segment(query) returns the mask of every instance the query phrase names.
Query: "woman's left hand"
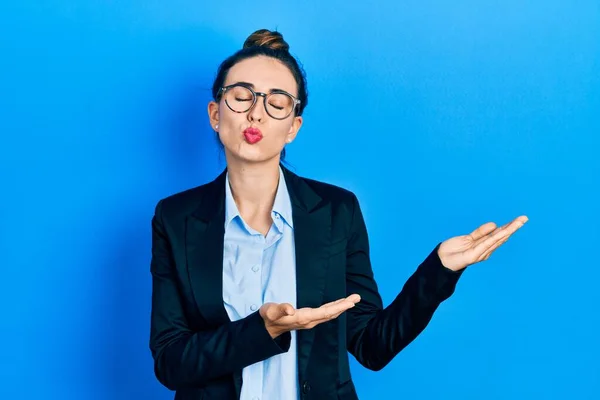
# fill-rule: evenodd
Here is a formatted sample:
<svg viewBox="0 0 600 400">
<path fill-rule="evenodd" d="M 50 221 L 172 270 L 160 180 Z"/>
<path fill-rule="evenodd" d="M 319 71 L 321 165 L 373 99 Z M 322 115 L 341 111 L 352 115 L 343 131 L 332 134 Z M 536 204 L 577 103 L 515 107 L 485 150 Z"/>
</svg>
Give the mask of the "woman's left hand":
<svg viewBox="0 0 600 400">
<path fill-rule="evenodd" d="M 478 228 L 470 234 L 451 238 L 443 242 L 438 249 L 438 254 L 443 265 L 448 268 L 454 271 L 458 271 L 478 262 L 487 260 L 494 251 L 501 245 L 509 239 L 511 235 L 524 225 L 529 219 L 525 216 L 521 216 L 501 227 L 497 227 L 493 222 L 486 223 Z"/>
</svg>

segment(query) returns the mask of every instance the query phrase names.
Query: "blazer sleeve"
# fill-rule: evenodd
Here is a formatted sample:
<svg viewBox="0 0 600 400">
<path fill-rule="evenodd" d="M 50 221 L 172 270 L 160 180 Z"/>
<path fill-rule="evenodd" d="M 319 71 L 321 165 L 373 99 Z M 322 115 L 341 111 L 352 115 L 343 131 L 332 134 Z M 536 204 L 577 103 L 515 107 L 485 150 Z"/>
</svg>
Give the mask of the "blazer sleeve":
<svg viewBox="0 0 600 400">
<path fill-rule="evenodd" d="M 188 387 L 196 387 L 203 386 L 211 380 L 223 377 L 252 364 L 266 359 L 289 350 L 291 337 L 289 332 L 273 340 L 266 329 L 264 322 L 258 311 L 241 320 L 230 322 L 215 329 L 196 331 L 190 329 L 181 301 L 179 288 L 174 276 L 175 272 L 174 259 L 162 217 L 162 200 L 157 206 L 152 222 L 152 256 L 151 260 L 152 292 L 150 347 L 154 361 L 155 376 L 163 385 L 172 390 Z"/>
<path fill-rule="evenodd" d="M 386 366 L 398 353 L 410 343 L 425 329 L 441 302 L 451 296 L 464 269 L 458 272 L 453 271 L 443 266 L 437 252 L 439 243 L 419 266 L 406 282 L 398 295 L 390 305 L 384 308 L 374 277 L 370 261 L 368 236 L 362 213 L 357 198 L 353 195 L 353 209 L 351 227 L 347 251 L 347 268 L 346 277 L 348 294 L 357 293 L 361 295 L 361 301 L 347 312 L 347 349 L 365 367 L 372 370 L 379 370 Z"/>
</svg>

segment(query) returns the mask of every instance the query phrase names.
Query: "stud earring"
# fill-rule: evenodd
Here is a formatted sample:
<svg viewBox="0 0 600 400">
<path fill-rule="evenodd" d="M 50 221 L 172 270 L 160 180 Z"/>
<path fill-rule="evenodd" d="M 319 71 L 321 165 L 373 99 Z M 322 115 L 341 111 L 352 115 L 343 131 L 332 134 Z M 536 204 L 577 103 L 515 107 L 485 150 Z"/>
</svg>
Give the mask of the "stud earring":
<svg viewBox="0 0 600 400">
<path fill-rule="evenodd" d="M 218 130 L 219 126 L 219 124 L 216 124 L 215 126 L 215 130 Z"/>
</svg>

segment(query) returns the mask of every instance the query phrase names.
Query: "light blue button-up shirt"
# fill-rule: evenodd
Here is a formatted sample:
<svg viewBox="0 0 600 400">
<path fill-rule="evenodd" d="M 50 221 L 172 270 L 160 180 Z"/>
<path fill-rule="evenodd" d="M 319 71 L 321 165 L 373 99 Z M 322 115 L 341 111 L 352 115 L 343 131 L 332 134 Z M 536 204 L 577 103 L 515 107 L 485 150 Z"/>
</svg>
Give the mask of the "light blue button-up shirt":
<svg viewBox="0 0 600 400">
<path fill-rule="evenodd" d="M 223 279 L 223 298 L 225 307 L 230 319 L 234 321 L 244 318 L 255 312 L 266 302 L 289 303 L 296 308 L 296 284 L 294 238 L 291 202 L 281 167 L 280 177 L 272 212 L 273 223 L 266 237 L 246 224 L 240 215 L 232 195 L 228 175 L 226 179 L 226 196 Z M 240 400 L 298 399 L 296 332 L 292 331 L 289 351 L 272 357 L 244 368 L 242 374 L 243 382 Z"/>
</svg>

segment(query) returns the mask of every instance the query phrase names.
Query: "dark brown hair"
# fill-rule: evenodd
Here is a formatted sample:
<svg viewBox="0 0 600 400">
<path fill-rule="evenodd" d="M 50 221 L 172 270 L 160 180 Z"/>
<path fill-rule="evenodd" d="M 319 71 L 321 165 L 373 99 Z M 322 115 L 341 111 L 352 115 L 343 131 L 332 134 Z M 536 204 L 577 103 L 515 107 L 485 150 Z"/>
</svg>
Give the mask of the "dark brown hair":
<svg viewBox="0 0 600 400">
<path fill-rule="evenodd" d="M 307 104 L 308 100 L 308 96 L 305 72 L 298 61 L 289 53 L 289 46 L 280 32 L 261 29 L 252 33 L 245 41 L 242 48 L 222 62 L 218 70 L 212 89 L 213 100 L 218 101 L 218 97 L 220 90 L 224 83 L 229 71 L 233 66 L 242 61 L 257 56 L 267 56 L 278 60 L 288 67 L 294 78 L 297 84 L 298 90 L 297 96 L 300 102 L 295 111 L 296 116 L 300 116 Z"/>
</svg>

